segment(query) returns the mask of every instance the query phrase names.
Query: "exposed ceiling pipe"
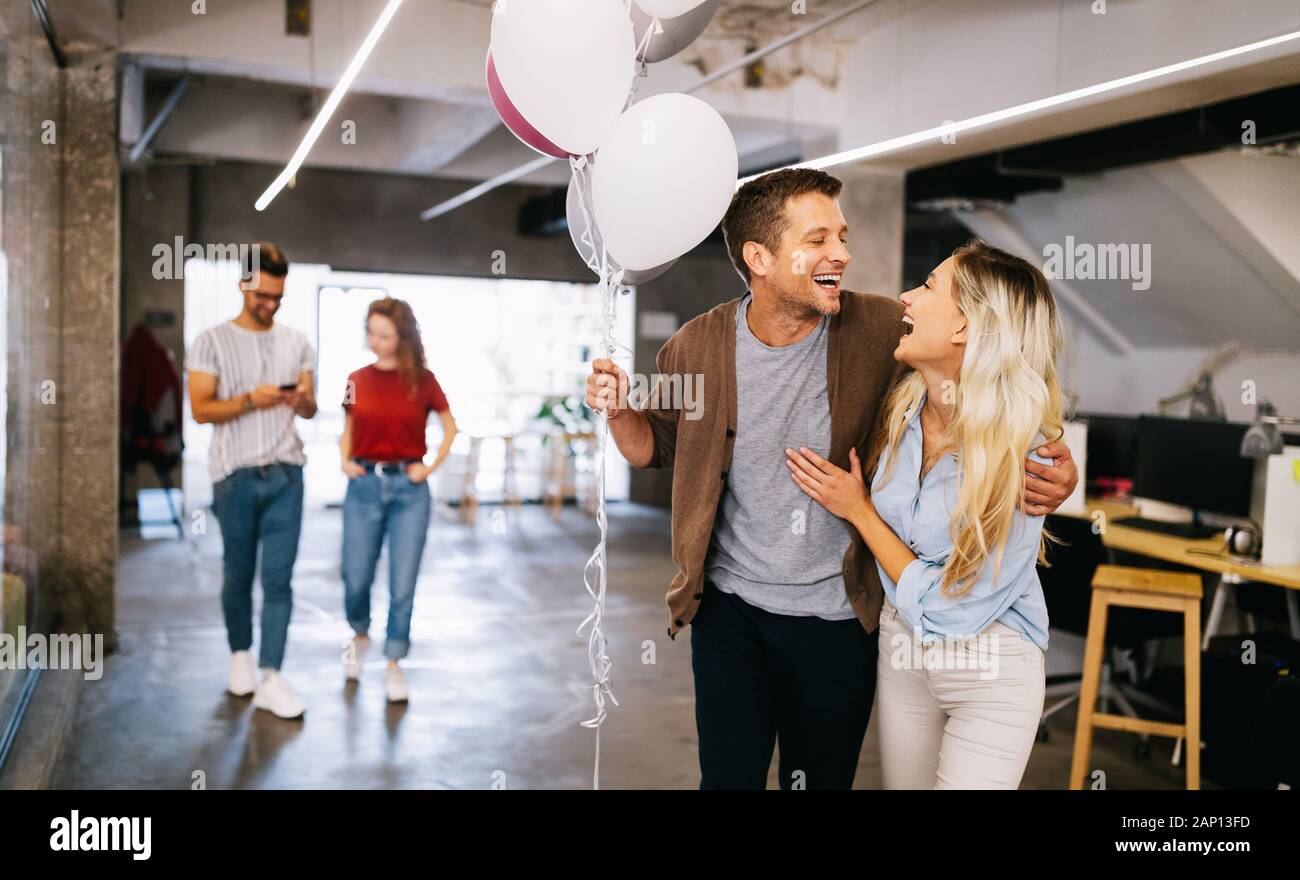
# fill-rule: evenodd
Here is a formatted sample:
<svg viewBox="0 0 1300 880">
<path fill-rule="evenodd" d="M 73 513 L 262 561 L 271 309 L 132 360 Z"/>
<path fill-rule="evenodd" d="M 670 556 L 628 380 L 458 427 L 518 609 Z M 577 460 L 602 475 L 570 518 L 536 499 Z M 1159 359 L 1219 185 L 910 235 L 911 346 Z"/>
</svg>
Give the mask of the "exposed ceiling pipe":
<svg viewBox="0 0 1300 880">
<path fill-rule="evenodd" d="M 31 5 L 33 12 L 41 27 L 54 56 L 57 66 L 61 68 L 67 68 L 67 59 L 55 35 L 45 0 L 31 0 Z"/>
<path fill-rule="evenodd" d="M 191 78 L 187 75 L 181 78 L 172 88 L 158 112 L 148 125 L 137 143 L 132 148 L 128 158 L 132 164 L 140 161 L 165 123 L 176 108 L 188 88 Z"/>
<path fill-rule="evenodd" d="M 1042 98 L 840 152 L 793 165 L 798 168 L 825 169 L 881 156 L 918 144 L 935 141 L 945 137 L 954 137 L 963 132 L 1027 116 L 1057 107 L 1088 100 L 1097 96 L 1122 91 L 1146 82 L 1162 79 L 1190 70 L 1220 63 L 1229 59 L 1258 52 L 1300 40 L 1300 30 L 1297 30 L 1212 53 Z"/>
</svg>

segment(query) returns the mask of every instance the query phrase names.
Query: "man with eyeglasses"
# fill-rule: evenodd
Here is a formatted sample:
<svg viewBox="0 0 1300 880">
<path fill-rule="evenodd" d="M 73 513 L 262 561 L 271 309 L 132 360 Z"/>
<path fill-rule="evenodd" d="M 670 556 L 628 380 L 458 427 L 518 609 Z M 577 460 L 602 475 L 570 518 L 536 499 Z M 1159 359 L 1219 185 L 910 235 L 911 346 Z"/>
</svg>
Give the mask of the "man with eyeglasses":
<svg viewBox="0 0 1300 880">
<path fill-rule="evenodd" d="M 317 411 L 314 389 L 315 352 L 304 333 L 273 322 L 283 297 L 289 262 L 277 245 L 262 242 L 245 249 L 241 282 L 243 309 L 238 317 L 200 334 L 187 355 L 189 397 L 195 422 L 214 425 L 210 453 L 210 470 L 214 486 L 213 508 L 221 527 L 223 546 L 223 610 L 231 652 L 228 689 L 234 696 L 253 696 L 253 705 L 284 719 L 302 718 L 306 706 L 280 673 L 292 608 L 291 576 L 297 553 L 303 509 L 303 444 L 294 427 L 294 416 L 311 419 Z M 252 592 L 259 542 L 261 546 L 262 613 L 259 657 L 262 679 L 257 681 L 252 659 Z"/>
</svg>

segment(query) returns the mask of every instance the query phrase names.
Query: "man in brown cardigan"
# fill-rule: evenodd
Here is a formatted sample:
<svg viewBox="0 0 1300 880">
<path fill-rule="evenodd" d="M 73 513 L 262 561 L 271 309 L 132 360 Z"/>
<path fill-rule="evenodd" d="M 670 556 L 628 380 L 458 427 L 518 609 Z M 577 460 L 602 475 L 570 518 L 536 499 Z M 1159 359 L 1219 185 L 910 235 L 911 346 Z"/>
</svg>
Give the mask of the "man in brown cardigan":
<svg viewBox="0 0 1300 880">
<path fill-rule="evenodd" d="M 837 179 L 817 170 L 783 170 L 752 180 L 739 189 L 722 224 L 731 259 L 751 291 L 688 322 L 663 347 L 657 358 L 659 382 L 645 407 L 627 406 L 628 377 L 609 360 L 597 360 L 588 379 L 588 405 L 609 411 L 611 434 L 624 457 L 635 467 L 673 467 L 672 548 L 678 571 L 667 593 L 671 638 L 690 623 L 702 788 L 765 788 L 775 742 L 780 741 L 780 783 L 783 788 L 851 788 L 874 697 L 877 653 L 876 632 L 883 596 L 876 565 L 857 532 L 813 502 L 788 478 L 784 449 L 807 446 L 847 470 L 850 447 L 865 461 L 876 419 L 901 368 L 892 355 L 904 330 L 901 304 L 894 298 L 843 291 L 839 282 L 850 259 Z M 1048 513 L 1068 497 L 1078 479 L 1067 448 L 1058 443 L 1039 451 L 1055 465 L 1028 464 L 1027 503 L 1032 514 Z M 683 387 L 703 388 L 702 407 L 685 409 L 670 390 Z"/>
</svg>

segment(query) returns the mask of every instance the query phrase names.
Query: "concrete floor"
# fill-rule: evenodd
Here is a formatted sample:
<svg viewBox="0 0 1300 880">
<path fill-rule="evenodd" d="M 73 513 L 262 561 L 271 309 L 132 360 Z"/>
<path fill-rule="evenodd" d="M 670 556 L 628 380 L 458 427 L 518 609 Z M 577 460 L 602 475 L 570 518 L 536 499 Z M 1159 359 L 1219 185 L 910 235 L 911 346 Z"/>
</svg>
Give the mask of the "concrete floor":
<svg viewBox="0 0 1300 880">
<path fill-rule="evenodd" d="M 108 660 L 102 680 L 86 683 L 73 730 L 54 781 L 59 788 L 190 788 L 200 772 L 208 788 L 590 788 L 596 734 L 578 725 L 592 712 L 585 644 L 574 632 L 591 607 L 579 574 L 597 536 L 593 521 L 572 507 L 556 520 L 537 506 L 516 510 L 484 508 L 473 526 L 439 517 L 433 527 L 416 599 L 412 653 L 406 665 L 413 693 L 409 706 L 389 707 L 384 700 L 381 660 L 374 651 L 360 685 L 344 686 L 339 657 L 348 631 L 341 614 L 342 589 L 337 570 L 341 527 L 338 509 L 309 509 L 295 577 L 295 608 L 285 672 L 310 706 L 304 722 L 283 722 L 223 692 L 228 654 L 220 608 L 220 543 L 214 519 L 209 533 L 189 540 L 144 541 L 123 534 L 119 572 L 119 651 Z M 672 573 L 668 516 L 659 510 L 621 503 L 610 512 L 610 586 L 606 619 L 617 707 L 610 707 L 601 742 L 601 785 L 607 788 L 691 788 L 698 785 L 689 638 L 666 639 L 663 593 Z M 1168 766 L 1169 743 L 1157 741 L 1151 759 L 1135 762 L 1131 737 L 1099 730 L 1093 760 L 1114 788 L 1181 788 L 1179 769 Z M 1074 718 L 1069 710 L 1052 721 L 1049 741 L 1034 749 L 1023 787 L 1065 787 Z M 880 787 L 878 745 L 872 728 L 863 750 L 856 786 Z M 386 580 L 375 591 L 374 620 L 384 621 Z M 655 662 L 643 662 L 650 642 Z"/>
</svg>

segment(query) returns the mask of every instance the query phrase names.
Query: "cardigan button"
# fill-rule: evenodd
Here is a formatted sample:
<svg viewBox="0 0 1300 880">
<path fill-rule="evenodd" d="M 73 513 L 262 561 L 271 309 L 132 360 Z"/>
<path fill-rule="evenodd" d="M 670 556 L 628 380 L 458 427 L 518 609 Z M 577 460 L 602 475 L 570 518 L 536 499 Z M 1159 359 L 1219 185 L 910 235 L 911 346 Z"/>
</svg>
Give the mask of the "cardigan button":
<svg viewBox="0 0 1300 880">
<path fill-rule="evenodd" d="M 721 475 L 721 479 L 725 481 L 727 479 L 728 475 L 728 471 L 722 471 Z"/>
<path fill-rule="evenodd" d="M 733 438 L 737 435 L 734 429 L 728 428 L 726 431 L 726 436 L 729 438 Z"/>
<path fill-rule="evenodd" d="M 681 619 L 674 620 L 674 625 L 680 629 L 686 625 Z"/>
</svg>

